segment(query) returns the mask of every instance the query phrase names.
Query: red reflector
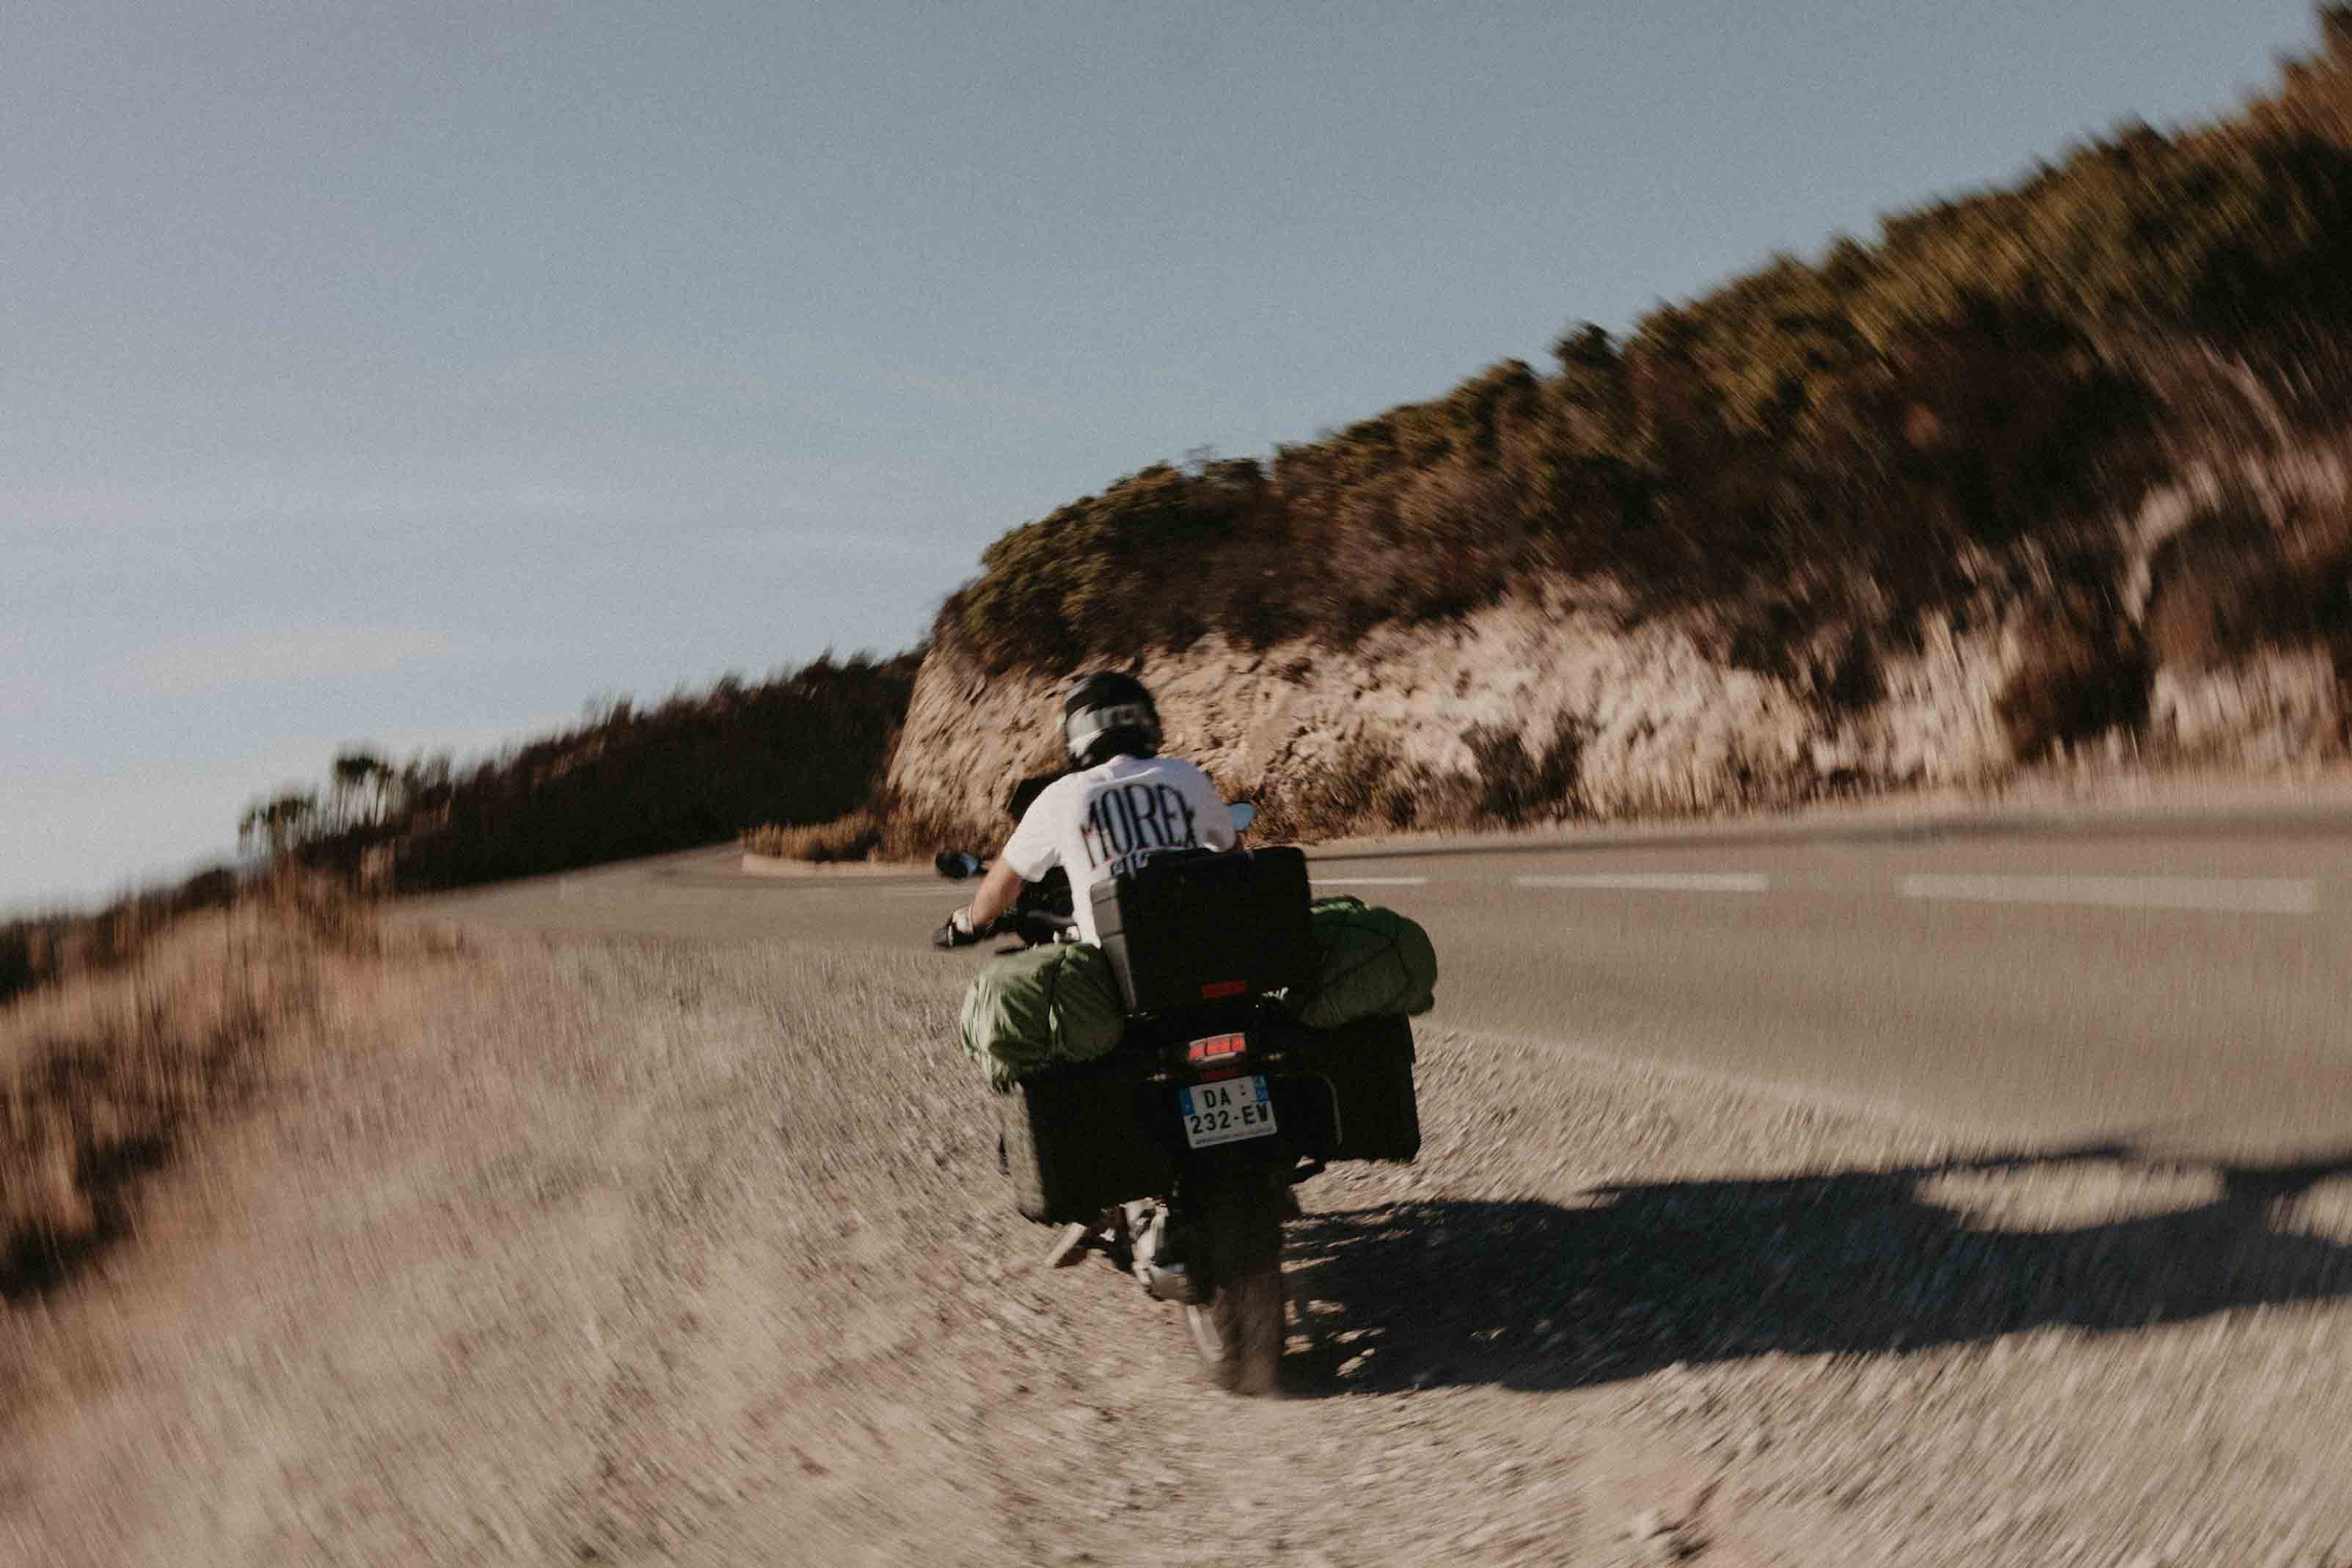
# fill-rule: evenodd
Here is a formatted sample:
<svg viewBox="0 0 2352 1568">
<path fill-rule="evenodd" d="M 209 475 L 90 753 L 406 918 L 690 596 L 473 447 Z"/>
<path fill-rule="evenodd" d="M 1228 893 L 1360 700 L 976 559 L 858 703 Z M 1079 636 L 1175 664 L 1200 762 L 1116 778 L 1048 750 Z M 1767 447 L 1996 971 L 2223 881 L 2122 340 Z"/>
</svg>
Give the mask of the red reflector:
<svg viewBox="0 0 2352 1568">
<path fill-rule="evenodd" d="M 1220 999 L 1244 994 L 1248 988 L 1245 980 L 1230 980 L 1208 984 L 1202 987 L 1201 993 L 1204 999 Z"/>
<path fill-rule="evenodd" d="M 1208 1062 L 1242 1054 L 1247 1050 L 1246 1037 L 1241 1033 L 1195 1040 L 1188 1046 L 1188 1061 L 1196 1063 Z"/>
</svg>

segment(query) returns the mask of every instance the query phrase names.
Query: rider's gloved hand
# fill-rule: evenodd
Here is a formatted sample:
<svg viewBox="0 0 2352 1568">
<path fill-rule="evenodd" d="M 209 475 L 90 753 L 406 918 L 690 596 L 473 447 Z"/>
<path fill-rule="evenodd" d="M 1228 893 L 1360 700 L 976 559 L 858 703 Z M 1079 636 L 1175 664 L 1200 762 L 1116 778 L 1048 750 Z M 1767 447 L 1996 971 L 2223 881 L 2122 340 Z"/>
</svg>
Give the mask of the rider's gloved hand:
<svg viewBox="0 0 2352 1568">
<path fill-rule="evenodd" d="M 982 934 L 974 928 L 971 919 L 970 906 L 966 905 L 953 912 L 943 925 L 933 935 L 934 946 L 950 948 L 975 944 L 982 939 Z"/>
</svg>

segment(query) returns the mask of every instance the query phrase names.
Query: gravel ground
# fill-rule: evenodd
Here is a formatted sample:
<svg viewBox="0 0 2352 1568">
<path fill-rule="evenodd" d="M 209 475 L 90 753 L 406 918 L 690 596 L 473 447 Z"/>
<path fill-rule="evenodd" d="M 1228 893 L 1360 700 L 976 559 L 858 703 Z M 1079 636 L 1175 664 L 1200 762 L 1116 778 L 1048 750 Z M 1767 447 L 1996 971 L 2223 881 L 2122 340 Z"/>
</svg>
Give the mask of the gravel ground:
<svg viewBox="0 0 2352 1568">
<path fill-rule="evenodd" d="M 1294 1320 L 1285 1399 L 1241 1402 L 1199 1389 L 1179 1320 L 1105 1264 L 1037 1270 L 1049 1234 L 1011 1214 L 985 1095 L 950 1042 L 963 961 L 930 956 L 634 943 L 504 941 L 336 975 L 317 1036 L 282 1049 L 267 1108 L 152 1186 L 142 1235 L 74 1285 L 0 1315 L 0 1353 L 35 1388 L 0 1458 L 0 1559 L 40 1564 L 262 1563 L 2352 1563 L 2352 1155 L 2291 1168 L 2231 1165 L 2210 1150 L 2042 1147 L 1526 1040 L 1423 1030 L 1425 1151 L 1416 1166 L 1344 1166 L 1303 1187 L 1286 1263 Z"/>
</svg>

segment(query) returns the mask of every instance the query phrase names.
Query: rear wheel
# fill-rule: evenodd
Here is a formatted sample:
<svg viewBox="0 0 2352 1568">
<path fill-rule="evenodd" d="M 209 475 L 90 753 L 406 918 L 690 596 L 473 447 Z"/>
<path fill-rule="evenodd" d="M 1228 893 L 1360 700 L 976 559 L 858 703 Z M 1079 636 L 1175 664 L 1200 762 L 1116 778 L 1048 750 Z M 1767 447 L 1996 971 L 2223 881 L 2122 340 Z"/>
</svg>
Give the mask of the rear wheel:
<svg viewBox="0 0 2352 1568">
<path fill-rule="evenodd" d="M 1209 1382 L 1229 1393 L 1260 1395 L 1275 1393 L 1286 1328 L 1280 1263 L 1283 1189 L 1276 1177 L 1261 1176 L 1219 1186 L 1198 1196 L 1192 1225 L 1212 1293 L 1206 1303 L 1185 1307 L 1187 1324 Z"/>
</svg>

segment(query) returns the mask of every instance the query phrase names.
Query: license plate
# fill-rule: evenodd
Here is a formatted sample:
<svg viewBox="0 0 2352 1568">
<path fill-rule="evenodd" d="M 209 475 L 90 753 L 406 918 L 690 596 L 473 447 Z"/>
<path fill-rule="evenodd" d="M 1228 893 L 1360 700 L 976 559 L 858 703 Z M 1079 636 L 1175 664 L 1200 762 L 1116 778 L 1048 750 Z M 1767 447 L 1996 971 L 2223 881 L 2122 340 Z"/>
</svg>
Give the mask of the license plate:
<svg viewBox="0 0 2352 1568">
<path fill-rule="evenodd" d="M 1180 1112 L 1183 1118 L 1189 1147 L 1199 1148 L 1272 1134 L 1277 1129 L 1266 1077 L 1259 1073 L 1196 1086 L 1178 1091 Z"/>
</svg>

